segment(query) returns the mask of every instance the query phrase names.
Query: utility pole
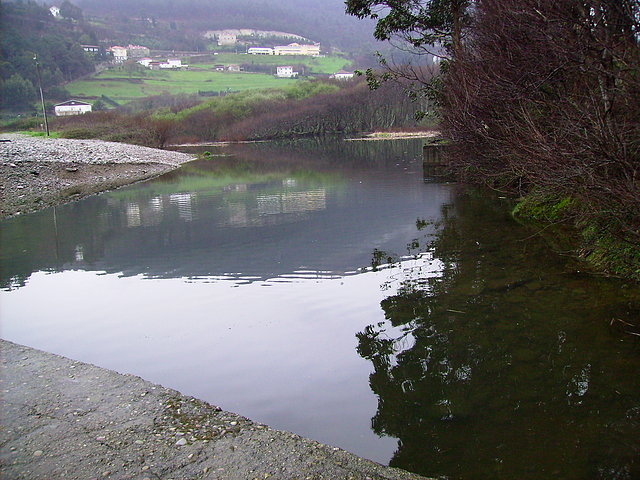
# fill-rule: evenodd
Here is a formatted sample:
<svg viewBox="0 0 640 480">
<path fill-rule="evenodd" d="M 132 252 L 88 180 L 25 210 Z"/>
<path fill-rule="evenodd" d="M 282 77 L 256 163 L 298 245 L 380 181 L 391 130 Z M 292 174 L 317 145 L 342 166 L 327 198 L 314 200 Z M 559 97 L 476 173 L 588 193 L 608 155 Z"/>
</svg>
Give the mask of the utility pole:
<svg viewBox="0 0 640 480">
<path fill-rule="evenodd" d="M 45 104 L 42 86 L 41 76 L 37 56 L 37 54 L 34 54 L 34 59 L 36 67 L 38 82 L 41 101 L 46 131 L 46 135 L 50 137 L 50 134 Z"/>
</svg>

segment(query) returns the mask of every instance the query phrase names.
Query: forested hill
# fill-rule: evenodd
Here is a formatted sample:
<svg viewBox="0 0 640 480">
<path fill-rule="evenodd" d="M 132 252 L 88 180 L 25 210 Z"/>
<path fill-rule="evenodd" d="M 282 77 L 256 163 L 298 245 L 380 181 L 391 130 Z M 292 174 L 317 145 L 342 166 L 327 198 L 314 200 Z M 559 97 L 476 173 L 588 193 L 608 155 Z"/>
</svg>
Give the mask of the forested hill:
<svg viewBox="0 0 640 480">
<path fill-rule="evenodd" d="M 96 39 L 89 27 L 82 23 L 71 19 L 55 19 L 46 7 L 31 1 L 22 2 L 0 2 L 0 30 L 2 35 L 0 45 L 0 70 L 2 81 L 2 108 L 9 108 L 22 105 L 26 102 L 35 99 L 35 88 L 38 84 L 35 56 L 39 59 L 43 87 L 53 96 L 57 96 L 53 90 L 63 83 L 93 71 L 95 66 L 84 52 L 80 44 L 96 44 Z"/>
<path fill-rule="evenodd" d="M 106 18 L 123 19 L 147 18 L 153 20 L 178 22 L 180 29 L 200 31 L 234 28 L 250 28 L 291 32 L 320 42 L 325 46 L 335 46 L 351 53 L 365 49 L 372 51 L 381 48 L 373 40 L 373 23 L 345 15 L 344 0 L 166 0 L 111 0 L 107 2 L 103 0 L 77 0 L 74 2 L 89 15 L 98 15 Z"/>
</svg>

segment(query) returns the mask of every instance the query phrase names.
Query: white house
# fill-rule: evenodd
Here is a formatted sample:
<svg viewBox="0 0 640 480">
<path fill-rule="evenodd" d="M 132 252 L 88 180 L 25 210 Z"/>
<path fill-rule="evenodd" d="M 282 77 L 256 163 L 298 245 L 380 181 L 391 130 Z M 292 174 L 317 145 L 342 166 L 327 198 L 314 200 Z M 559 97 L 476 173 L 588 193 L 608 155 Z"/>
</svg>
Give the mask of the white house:
<svg viewBox="0 0 640 480">
<path fill-rule="evenodd" d="M 53 6 L 48 9 L 53 17 L 60 17 L 60 8 L 55 6 Z"/>
<path fill-rule="evenodd" d="M 113 55 L 114 62 L 118 63 L 122 63 L 126 61 L 128 57 L 128 55 L 127 48 L 119 46 L 113 46 L 106 50 L 109 52 Z"/>
<path fill-rule="evenodd" d="M 61 116 L 78 115 L 90 112 L 92 111 L 92 105 L 88 103 L 76 100 L 71 100 L 58 104 L 54 106 L 55 116 Z"/>
<path fill-rule="evenodd" d="M 265 47 L 250 47 L 247 51 L 248 54 L 257 55 L 272 55 L 274 54 L 274 50 L 273 48 Z"/>
<path fill-rule="evenodd" d="M 348 80 L 353 78 L 354 77 L 354 73 L 343 70 L 341 70 L 331 75 L 331 79 L 332 78 L 340 80 Z"/>
<path fill-rule="evenodd" d="M 274 50 L 274 55 L 297 55 L 316 56 L 320 55 L 320 43 L 312 44 L 304 44 L 292 43 L 284 46 L 275 46 L 273 50 Z"/>
<path fill-rule="evenodd" d="M 100 51 L 100 47 L 96 45 L 81 45 L 81 46 L 85 52 L 92 53 L 97 53 Z"/>
<path fill-rule="evenodd" d="M 293 78 L 298 76 L 298 72 L 294 72 L 292 66 L 277 66 L 276 69 L 276 77 L 281 78 Z"/>
<path fill-rule="evenodd" d="M 163 69 L 179 69 L 183 67 L 186 67 L 186 65 L 183 65 L 180 59 L 169 59 L 165 62 L 160 63 L 160 68 Z"/>
<path fill-rule="evenodd" d="M 149 68 L 151 63 L 153 60 L 154 59 L 147 57 L 143 57 L 145 58 L 141 58 L 136 62 L 147 68 Z"/>
</svg>

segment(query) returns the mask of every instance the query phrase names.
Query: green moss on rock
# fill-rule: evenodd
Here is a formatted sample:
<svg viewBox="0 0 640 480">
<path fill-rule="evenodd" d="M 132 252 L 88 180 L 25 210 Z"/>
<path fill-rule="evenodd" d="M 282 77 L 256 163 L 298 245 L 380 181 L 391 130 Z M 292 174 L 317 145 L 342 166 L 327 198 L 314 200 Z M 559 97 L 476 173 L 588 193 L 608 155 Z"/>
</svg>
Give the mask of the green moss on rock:
<svg viewBox="0 0 640 480">
<path fill-rule="evenodd" d="M 581 211 L 579 202 L 570 196 L 555 198 L 534 192 L 521 199 L 512 210 L 513 217 L 522 223 L 543 226 L 543 235 L 554 249 L 574 252 L 576 257 L 582 258 L 596 271 L 640 281 L 640 245 L 629 240 L 621 234 L 617 234 L 606 218 L 586 217 Z"/>
</svg>

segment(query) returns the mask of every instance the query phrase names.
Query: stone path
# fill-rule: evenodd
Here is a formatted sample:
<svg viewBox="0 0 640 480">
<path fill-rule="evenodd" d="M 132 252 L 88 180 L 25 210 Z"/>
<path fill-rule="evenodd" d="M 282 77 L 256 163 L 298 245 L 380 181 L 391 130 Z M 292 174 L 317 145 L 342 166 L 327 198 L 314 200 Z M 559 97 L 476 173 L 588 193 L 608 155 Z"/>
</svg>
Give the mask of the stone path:
<svg viewBox="0 0 640 480">
<path fill-rule="evenodd" d="M 344 451 L 286 432 L 275 430 L 201 401 L 136 377 L 115 372 L 1 340 L 2 372 L 2 391 L 0 443 L 0 466 L 3 479 L 150 479 L 288 479 L 388 479 L 417 479 L 421 477 L 374 463 Z"/>
</svg>

